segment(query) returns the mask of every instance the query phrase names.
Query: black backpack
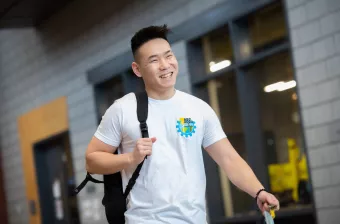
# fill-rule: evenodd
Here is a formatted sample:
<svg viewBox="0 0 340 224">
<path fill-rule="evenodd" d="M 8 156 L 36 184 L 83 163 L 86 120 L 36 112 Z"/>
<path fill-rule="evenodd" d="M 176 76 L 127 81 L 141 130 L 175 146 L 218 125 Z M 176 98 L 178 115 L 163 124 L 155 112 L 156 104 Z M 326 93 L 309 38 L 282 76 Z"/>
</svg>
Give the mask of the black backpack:
<svg viewBox="0 0 340 224">
<path fill-rule="evenodd" d="M 108 175 L 103 175 L 103 181 L 100 181 L 92 177 L 88 172 L 85 178 L 80 185 L 76 188 L 74 193 L 77 194 L 82 190 L 89 180 L 90 181 L 96 183 L 104 183 L 104 195 L 102 203 L 105 208 L 105 213 L 109 224 L 125 224 L 125 219 L 124 214 L 127 209 L 126 204 L 126 199 L 128 195 L 135 183 L 146 157 L 145 157 L 143 161 L 138 165 L 127 185 L 125 191 L 123 191 L 122 183 L 121 172 L 116 173 Z M 137 112 L 138 120 L 140 123 L 140 127 L 142 138 L 149 138 L 148 129 L 146 122 L 148 114 L 148 98 L 147 93 L 144 91 L 136 94 L 137 104 Z M 114 154 L 117 154 L 118 148 Z"/>
</svg>

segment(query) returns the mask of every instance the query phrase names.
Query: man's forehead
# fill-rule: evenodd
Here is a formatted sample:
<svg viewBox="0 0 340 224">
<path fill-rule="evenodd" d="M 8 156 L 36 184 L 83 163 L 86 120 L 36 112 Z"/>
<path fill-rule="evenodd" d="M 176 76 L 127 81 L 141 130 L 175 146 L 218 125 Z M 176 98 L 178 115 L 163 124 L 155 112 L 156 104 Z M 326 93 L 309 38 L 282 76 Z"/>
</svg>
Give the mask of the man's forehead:
<svg viewBox="0 0 340 224">
<path fill-rule="evenodd" d="M 168 53 L 168 52 L 172 52 L 170 44 L 165 40 L 163 39 L 154 39 L 145 43 L 137 50 L 136 54 L 137 58 L 141 59 L 142 58 L 148 59 L 149 57 L 162 55 Z"/>
<path fill-rule="evenodd" d="M 143 44 L 140 48 L 141 51 L 144 52 L 148 52 L 152 51 L 159 54 L 169 50 L 171 50 L 170 44 L 165 40 L 163 39 L 153 39 L 155 40 L 151 40 Z"/>
</svg>

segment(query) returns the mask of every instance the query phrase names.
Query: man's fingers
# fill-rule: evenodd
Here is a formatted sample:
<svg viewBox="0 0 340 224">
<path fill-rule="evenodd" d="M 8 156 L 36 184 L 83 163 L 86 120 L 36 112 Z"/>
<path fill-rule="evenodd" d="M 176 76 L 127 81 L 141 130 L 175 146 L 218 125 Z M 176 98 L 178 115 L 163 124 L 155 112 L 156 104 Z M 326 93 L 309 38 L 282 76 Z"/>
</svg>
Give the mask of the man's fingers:
<svg viewBox="0 0 340 224">
<path fill-rule="evenodd" d="M 269 208 L 268 203 L 264 203 L 263 205 L 262 212 L 267 211 L 269 211 Z"/>
<path fill-rule="evenodd" d="M 143 145 L 139 146 L 138 150 L 139 148 L 139 151 L 147 151 L 152 150 L 152 146 L 148 146 Z"/>
<path fill-rule="evenodd" d="M 153 138 L 143 138 L 139 139 L 139 143 L 143 145 L 150 145 L 148 144 L 152 145 L 152 142 L 153 144 L 156 140 L 156 137 L 151 137 Z"/>
<path fill-rule="evenodd" d="M 152 150 L 145 150 L 145 154 L 149 156 L 152 154 Z"/>
<path fill-rule="evenodd" d="M 275 207 L 275 210 L 279 210 L 279 203 L 277 199 L 272 195 L 270 195 L 270 196 L 267 201 L 268 201 L 268 202 L 271 206 Z"/>
<path fill-rule="evenodd" d="M 146 146 L 151 147 L 153 143 L 150 141 L 144 141 L 146 142 L 141 142 L 142 147 L 143 146 Z"/>
</svg>

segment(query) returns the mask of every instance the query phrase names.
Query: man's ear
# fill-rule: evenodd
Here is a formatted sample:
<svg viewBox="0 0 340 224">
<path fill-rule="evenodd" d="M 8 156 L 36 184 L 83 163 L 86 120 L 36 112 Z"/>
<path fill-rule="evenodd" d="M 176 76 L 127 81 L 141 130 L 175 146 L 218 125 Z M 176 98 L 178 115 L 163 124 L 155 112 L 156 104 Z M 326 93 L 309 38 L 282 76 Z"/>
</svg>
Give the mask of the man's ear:
<svg viewBox="0 0 340 224">
<path fill-rule="evenodd" d="M 136 76 L 141 77 L 143 76 L 141 75 L 139 65 L 135 62 L 133 62 L 131 68 L 132 66 L 132 69 Z"/>
</svg>

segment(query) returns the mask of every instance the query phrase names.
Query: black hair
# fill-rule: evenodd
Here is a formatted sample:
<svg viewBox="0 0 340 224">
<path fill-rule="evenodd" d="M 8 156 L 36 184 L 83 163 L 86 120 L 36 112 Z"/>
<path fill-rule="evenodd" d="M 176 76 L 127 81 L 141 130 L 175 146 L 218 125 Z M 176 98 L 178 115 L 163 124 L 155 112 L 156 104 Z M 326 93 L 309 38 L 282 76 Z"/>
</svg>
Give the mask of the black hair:
<svg viewBox="0 0 340 224">
<path fill-rule="evenodd" d="M 167 36 L 168 32 L 170 31 L 165 23 L 163 26 L 151 26 L 143 28 L 137 32 L 135 34 L 132 38 L 131 41 L 131 49 L 134 56 L 135 56 L 136 52 L 142 45 L 150 40 L 158 38 L 161 38 L 167 41 L 168 41 Z"/>
</svg>

